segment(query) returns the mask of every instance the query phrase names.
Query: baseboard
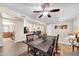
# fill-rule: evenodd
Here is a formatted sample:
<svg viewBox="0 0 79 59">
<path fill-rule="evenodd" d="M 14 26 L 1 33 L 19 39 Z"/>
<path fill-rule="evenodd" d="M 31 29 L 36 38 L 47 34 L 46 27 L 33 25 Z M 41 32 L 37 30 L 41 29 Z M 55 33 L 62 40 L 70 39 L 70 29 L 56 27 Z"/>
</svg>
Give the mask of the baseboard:
<svg viewBox="0 0 79 59">
<path fill-rule="evenodd" d="M 27 39 L 24 39 L 20 40 L 15 40 L 15 44 L 17 42 L 25 41 Z"/>
<path fill-rule="evenodd" d="M 62 41 L 59 41 L 59 43 L 66 45 L 71 45 L 71 43 Z"/>
</svg>

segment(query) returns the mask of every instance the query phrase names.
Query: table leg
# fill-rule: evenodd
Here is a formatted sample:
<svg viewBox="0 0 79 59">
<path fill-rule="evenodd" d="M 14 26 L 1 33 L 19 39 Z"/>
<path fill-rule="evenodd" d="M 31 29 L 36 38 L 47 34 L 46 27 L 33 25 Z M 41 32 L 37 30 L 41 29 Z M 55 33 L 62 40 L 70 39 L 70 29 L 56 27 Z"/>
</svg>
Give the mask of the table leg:
<svg viewBox="0 0 79 59">
<path fill-rule="evenodd" d="M 34 47 L 34 56 L 36 56 L 36 53 L 37 51 Z"/>
<path fill-rule="evenodd" d="M 29 56 L 29 44 L 28 46 L 28 52 L 27 52 Z"/>
</svg>

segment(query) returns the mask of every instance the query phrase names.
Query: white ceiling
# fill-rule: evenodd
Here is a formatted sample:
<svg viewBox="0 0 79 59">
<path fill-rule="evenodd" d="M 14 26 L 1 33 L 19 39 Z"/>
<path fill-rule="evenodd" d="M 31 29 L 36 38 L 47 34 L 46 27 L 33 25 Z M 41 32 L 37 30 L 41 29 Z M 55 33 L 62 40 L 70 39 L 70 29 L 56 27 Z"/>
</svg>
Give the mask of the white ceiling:
<svg viewBox="0 0 79 59">
<path fill-rule="evenodd" d="M 41 9 L 41 3 L 0 3 L 0 6 L 3 6 L 8 8 L 14 11 L 18 12 L 22 14 L 30 17 L 31 18 L 41 21 L 46 23 L 46 24 L 54 22 L 58 20 L 70 20 L 74 18 L 78 17 L 79 13 L 79 4 L 76 3 L 76 4 L 62 3 L 52 3 L 51 2 L 50 7 L 56 8 L 60 8 L 60 12 L 50 14 L 53 16 L 50 18 L 46 17 L 48 16 L 43 16 L 42 18 L 38 18 L 39 14 L 37 13 L 33 13 L 32 11 L 42 10 Z"/>
</svg>

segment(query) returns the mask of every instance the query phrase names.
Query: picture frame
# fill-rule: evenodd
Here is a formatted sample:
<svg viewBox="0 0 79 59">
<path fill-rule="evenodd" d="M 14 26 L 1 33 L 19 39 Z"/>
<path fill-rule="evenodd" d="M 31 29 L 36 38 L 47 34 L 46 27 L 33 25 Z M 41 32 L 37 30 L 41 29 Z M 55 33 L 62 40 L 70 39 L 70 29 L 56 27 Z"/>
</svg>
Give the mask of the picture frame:
<svg viewBox="0 0 79 59">
<path fill-rule="evenodd" d="M 54 29 L 67 29 L 67 25 L 56 25 L 55 24 Z"/>
</svg>

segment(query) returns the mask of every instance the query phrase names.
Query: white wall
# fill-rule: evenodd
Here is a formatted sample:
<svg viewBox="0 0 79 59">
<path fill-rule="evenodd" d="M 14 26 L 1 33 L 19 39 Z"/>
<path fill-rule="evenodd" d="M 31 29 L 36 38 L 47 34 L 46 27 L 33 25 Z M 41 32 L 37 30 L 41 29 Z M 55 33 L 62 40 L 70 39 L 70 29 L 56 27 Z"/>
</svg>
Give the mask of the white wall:
<svg viewBox="0 0 79 59">
<path fill-rule="evenodd" d="M 28 27 L 31 32 L 32 30 L 32 23 L 28 22 L 25 18 L 24 22 L 24 26 Z"/>
<path fill-rule="evenodd" d="M 46 29 L 47 35 L 52 36 L 57 35 L 57 31 L 58 32 L 56 28 L 56 30 L 53 28 L 55 24 L 50 24 L 46 26 Z"/>
<path fill-rule="evenodd" d="M 17 42 L 25 40 L 24 31 L 24 21 L 14 21 L 14 26 L 15 38 L 15 42 Z"/>
<path fill-rule="evenodd" d="M 52 24 L 47 25 L 47 29 L 46 27 L 47 31 L 46 29 L 47 34 L 53 36 L 59 34 L 60 36 L 59 37 L 59 41 L 62 42 L 66 42 L 64 43 L 69 42 L 65 39 L 68 37 L 68 34 L 72 33 L 73 29 L 73 22 L 71 21 L 64 21 L 62 22 L 56 22 Z M 67 24 L 68 28 L 67 26 L 67 29 L 54 29 L 54 26 L 57 25 L 61 25 L 62 24 Z"/>
<path fill-rule="evenodd" d="M 0 16 L 0 46 L 4 45 L 3 44 L 2 39 L 3 41 L 3 32 L 2 34 L 3 30 L 2 19 Z"/>
</svg>

